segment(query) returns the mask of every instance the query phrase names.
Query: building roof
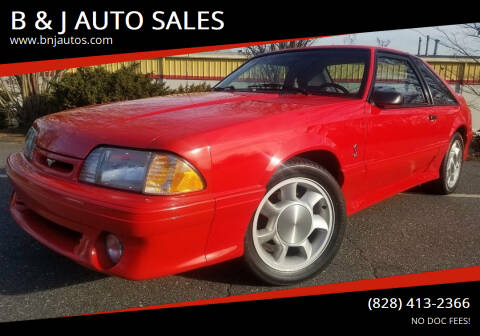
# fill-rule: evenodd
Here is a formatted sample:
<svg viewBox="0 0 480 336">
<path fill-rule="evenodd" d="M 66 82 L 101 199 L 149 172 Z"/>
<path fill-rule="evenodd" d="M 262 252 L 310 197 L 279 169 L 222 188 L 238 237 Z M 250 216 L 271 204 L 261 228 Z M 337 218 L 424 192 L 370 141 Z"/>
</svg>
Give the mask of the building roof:
<svg viewBox="0 0 480 336">
<path fill-rule="evenodd" d="M 168 57 L 177 58 L 198 58 L 219 59 L 246 59 L 249 57 L 248 56 L 241 53 L 229 52 L 204 52 L 200 53 L 195 53 L 179 55 L 171 56 Z"/>
<path fill-rule="evenodd" d="M 426 56 L 422 55 L 417 56 L 420 57 L 426 61 L 444 62 L 448 62 L 469 63 L 475 63 L 480 62 L 480 56 L 473 56 L 469 57 L 453 55 L 430 55 Z"/>
</svg>

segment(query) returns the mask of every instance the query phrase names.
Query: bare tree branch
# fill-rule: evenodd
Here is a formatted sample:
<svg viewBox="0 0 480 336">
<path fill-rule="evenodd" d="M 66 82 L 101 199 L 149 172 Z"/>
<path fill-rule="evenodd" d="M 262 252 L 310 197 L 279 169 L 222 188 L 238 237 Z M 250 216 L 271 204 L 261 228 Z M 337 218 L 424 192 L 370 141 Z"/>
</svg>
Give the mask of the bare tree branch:
<svg viewBox="0 0 480 336">
<path fill-rule="evenodd" d="M 457 56 L 463 56 L 470 59 L 475 63 L 480 64 L 480 60 L 478 57 L 480 53 L 480 23 L 470 23 L 457 26 L 461 29 L 458 33 L 452 32 L 447 32 L 443 29 L 439 27 L 435 28 L 442 34 L 441 44 L 446 47 L 453 51 Z"/>
<path fill-rule="evenodd" d="M 377 41 L 377 45 L 381 47 L 388 47 L 388 46 L 391 42 L 391 40 L 387 39 L 380 39 L 378 36 L 376 39 Z"/>
<path fill-rule="evenodd" d="M 38 115 L 39 111 L 44 111 L 47 106 L 46 101 L 51 92 L 52 86 L 61 76 L 65 70 L 59 70 L 46 73 L 37 73 L 17 75 L 9 77 L 0 78 L 0 113 L 3 113 L 8 125 L 13 126 L 20 124 L 27 124 L 33 121 Z"/>
<path fill-rule="evenodd" d="M 314 41 L 314 39 L 306 39 L 304 40 L 299 40 L 269 44 L 252 46 L 246 47 L 241 50 L 241 54 L 242 53 L 250 57 L 270 52 L 281 50 L 306 47 L 310 46 Z"/>
</svg>

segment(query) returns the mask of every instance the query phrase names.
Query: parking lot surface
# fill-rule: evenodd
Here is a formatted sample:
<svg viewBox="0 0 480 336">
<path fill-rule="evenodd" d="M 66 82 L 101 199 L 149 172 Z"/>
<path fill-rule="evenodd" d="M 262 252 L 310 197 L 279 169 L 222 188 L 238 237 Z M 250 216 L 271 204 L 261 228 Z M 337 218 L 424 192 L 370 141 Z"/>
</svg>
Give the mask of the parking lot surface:
<svg viewBox="0 0 480 336">
<path fill-rule="evenodd" d="M 8 201 L 11 191 L 11 186 L 5 174 L 5 162 L 7 154 L 22 149 L 21 137 L 0 137 L 0 321 L 7 321 L 56 317 L 211 298 L 281 289 L 287 287 L 272 287 L 264 286 L 250 275 L 240 259 L 186 273 L 145 281 L 136 282 L 103 275 L 86 269 L 46 248 L 25 233 L 13 221 L 8 211 Z M 472 266 L 480 265 L 480 161 L 467 161 L 464 166 L 460 185 L 455 194 L 448 196 L 436 196 L 413 190 L 398 195 L 350 217 L 344 241 L 339 253 L 328 268 L 314 278 L 293 287 L 318 285 Z"/>
</svg>

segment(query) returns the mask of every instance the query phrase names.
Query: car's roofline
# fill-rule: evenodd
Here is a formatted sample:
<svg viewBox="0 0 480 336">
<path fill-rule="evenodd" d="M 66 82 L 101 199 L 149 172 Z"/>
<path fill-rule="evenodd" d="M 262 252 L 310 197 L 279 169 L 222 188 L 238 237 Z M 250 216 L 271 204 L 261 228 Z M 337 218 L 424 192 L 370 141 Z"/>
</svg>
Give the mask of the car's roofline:
<svg viewBox="0 0 480 336">
<path fill-rule="evenodd" d="M 376 46 L 362 45 L 325 45 L 321 46 L 314 46 L 294 48 L 279 50 L 266 53 L 258 55 L 252 58 L 254 58 L 271 55 L 285 53 L 306 51 L 313 50 L 338 49 L 360 49 L 374 51 L 381 51 L 398 54 L 406 56 L 412 56 L 411 54 L 406 52 L 394 49 Z"/>
</svg>

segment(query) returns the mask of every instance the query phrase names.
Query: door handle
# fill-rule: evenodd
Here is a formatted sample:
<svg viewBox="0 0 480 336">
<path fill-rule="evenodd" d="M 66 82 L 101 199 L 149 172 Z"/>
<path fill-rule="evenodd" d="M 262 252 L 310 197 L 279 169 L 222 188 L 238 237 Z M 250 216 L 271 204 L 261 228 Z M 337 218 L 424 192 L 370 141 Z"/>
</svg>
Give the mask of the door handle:
<svg viewBox="0 0 480 336">
<path fill-rule="evenodd" d="M 430 116 L 429 114 L 429 119 L 430 121 L 434 121 L 437 120 L 437 115 L 431 114 Z"/>
</svg>

